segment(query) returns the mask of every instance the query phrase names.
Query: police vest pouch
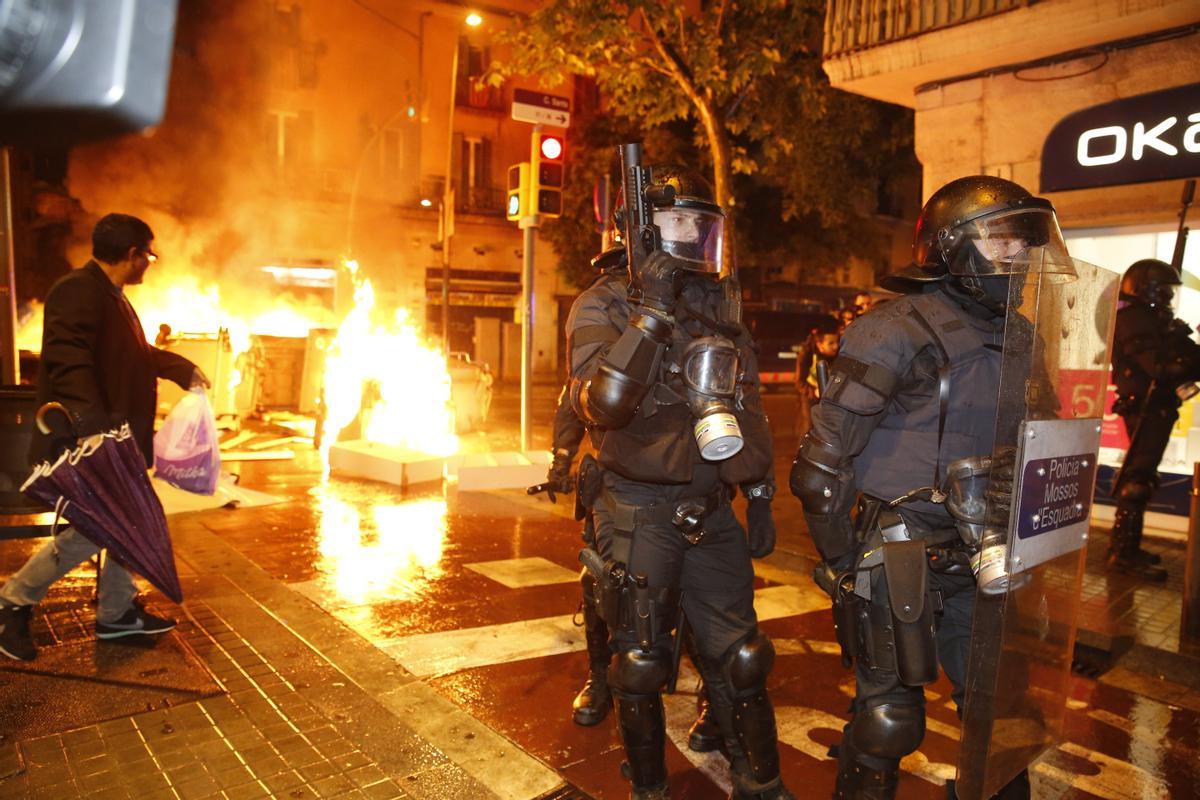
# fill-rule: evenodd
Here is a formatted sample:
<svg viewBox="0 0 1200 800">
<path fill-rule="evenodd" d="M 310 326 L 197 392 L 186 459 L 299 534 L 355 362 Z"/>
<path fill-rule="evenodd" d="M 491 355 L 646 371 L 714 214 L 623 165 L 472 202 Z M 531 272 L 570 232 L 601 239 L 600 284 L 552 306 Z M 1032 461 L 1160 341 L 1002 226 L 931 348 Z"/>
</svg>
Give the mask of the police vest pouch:
<svg viewBox="0 0 1200 800">
<path fill-rule="evenodd" d="M 639 414 L 625 427 L 606 431 L 598 453 L 599 462 L 604 467 L 630 480 L 660 484 L 684 484 L 692 482 L 694 464 L 702 460 L 691 433 L 690 412 L 685 404 L 659 406 L 658 412 L 652 418 L 644 418 Z"/>
<path fill-rule="evenodd" d="M 923 541 L 893 541 L 883 544 L 883 565 L 892 617 L 897 673 L 902 683 L 909 686 L 927 685 L 936 681 L 938 666 L 932 604 L 927 602 L 928 588 L 928 564 L 925 545 Z"/>
</svg>

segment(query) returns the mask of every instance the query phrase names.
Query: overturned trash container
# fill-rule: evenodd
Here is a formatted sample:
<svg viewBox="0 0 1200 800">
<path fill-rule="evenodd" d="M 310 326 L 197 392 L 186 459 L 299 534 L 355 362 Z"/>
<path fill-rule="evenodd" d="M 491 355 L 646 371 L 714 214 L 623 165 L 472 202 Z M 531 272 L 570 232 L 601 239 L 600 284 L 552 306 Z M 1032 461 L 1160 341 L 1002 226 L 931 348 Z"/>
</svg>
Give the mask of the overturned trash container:
<svg viewBox="0 0 1200 800">
<path fill-rule="evenodd" d="M 50 510 L 46 506 L 24 495 L 19 489 L 30 473 L 28 454 L 34 430 L 34 420 L 37 404 L 35 386 L 5 386 L 0 388 L 0 515 L 13 515 L 34 514 Z"/>
</svg>

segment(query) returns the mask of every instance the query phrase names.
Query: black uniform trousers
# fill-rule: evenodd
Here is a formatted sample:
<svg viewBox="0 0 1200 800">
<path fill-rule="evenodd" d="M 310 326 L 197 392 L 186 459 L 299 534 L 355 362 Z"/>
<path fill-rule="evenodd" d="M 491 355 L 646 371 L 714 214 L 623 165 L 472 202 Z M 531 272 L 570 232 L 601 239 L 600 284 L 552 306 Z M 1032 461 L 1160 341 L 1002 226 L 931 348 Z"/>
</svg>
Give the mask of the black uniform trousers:
<svg viewBox="0 0 1200 800">
<path fill-rule="evenodd" d="M 1178 411 L 1174 409 L 1151 409 L 1145 415 L 1133 414 L 1122 416 L 1127 433 L 1131 438 L 1136 429 L 1139 435 L 1125 456 L 1122 474 L 1122 483 L 1158 487 L 1158 467 L 1169 440 L 1171 432 L 1178 418 Z M 1129 504 L 1144 511 L 1149 499 L 1148 495 L 1143 501 Z M 1141 429 L 1136 428 L 1141 419 Z"/>
<path fill-rule="evenodd" d="M 682 592 L 681 602 L 699 651 L 702 672 L 711 698 L 729 706 L 733 701 L 732 691 L 720 674 L 721 659 L 726 653 L 756 630 L 757 621 L 753 605 L 753 568 L 744 529 L 738 521 L 729 502 L 724 502 L 704 519 L 704 535 L 699 543 L 692 546 L 672 524 L 639 524 L 633 534 L 628 572 L 645 575 L 650 588 L 676 588 Z M 607 469 L 604 478 L 607 492 L 620 503 L 642 507 L 709 495 L 722 488 L 715 467 L 698 464 L 695 479 L 689 485 L 660 485 L 631 481 Z M 611 559 L 615 527 L 613 512 L 602 498 L 596 503 L 594 514 L 597 532 L 597 547 L 603 559 Z M 613 651 L 628 652 L 639 646 L 635 633 L 610 626 Z M 653 646 L 669 658 L 672 642 L 670 636 L 660 636 Z"/>
</svg>

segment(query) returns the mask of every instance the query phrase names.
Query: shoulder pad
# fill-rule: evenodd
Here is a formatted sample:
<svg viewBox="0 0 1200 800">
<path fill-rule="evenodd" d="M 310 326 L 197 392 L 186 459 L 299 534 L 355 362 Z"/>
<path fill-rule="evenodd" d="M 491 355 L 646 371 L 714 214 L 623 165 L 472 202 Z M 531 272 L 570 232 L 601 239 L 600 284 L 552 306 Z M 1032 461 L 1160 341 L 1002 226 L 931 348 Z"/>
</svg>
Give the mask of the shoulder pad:
<svg viewBox="0 0 1200 800">
<path fill-rule="evenodd" d="M 908 373 L 910 364 L 917 354 L 932 342 L 929 332 L 912 316 L 912 299 L 920 296 L 904 296 L 889 303 L 871 314 L 858 318 L 845 331 L 839 353 L 831 368 L 830 385 L 821 399 L 857 414 L 875 414 L 885 408 L 901 378 Z"/>
</svg>

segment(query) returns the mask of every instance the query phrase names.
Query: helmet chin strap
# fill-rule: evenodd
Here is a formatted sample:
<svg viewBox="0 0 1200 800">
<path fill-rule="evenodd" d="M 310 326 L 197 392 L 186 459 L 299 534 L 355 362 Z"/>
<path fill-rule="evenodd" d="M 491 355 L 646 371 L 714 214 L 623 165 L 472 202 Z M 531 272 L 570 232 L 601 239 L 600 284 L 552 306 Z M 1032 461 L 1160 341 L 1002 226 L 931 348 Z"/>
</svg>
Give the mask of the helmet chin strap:
<svg viewBox="0 0 1200 800">
<path fill-rule="evenodd" d="M 969 263 L 973 259 L 982 257 L 969 241 L 959 252 L 959 257 L 954 261 L 966 261 L 962 268 L 950 270 L 950 284 L 974 303 L 994 316 L 1004 316 L 1007 310 L 1009 287 L 1009 281 L 1006 276 L 999 276 L 982 278 L 978 276 L 979 269 Z"/>
</svg>

